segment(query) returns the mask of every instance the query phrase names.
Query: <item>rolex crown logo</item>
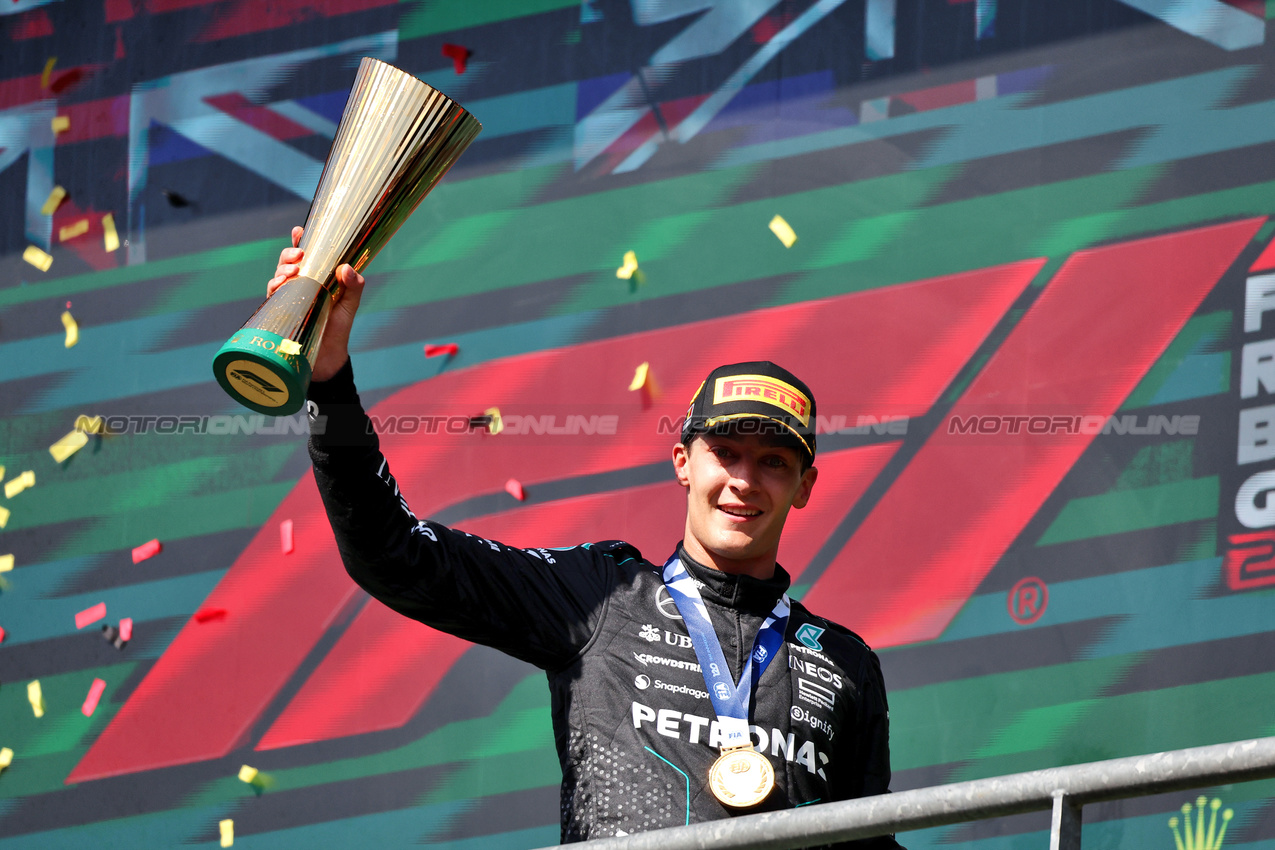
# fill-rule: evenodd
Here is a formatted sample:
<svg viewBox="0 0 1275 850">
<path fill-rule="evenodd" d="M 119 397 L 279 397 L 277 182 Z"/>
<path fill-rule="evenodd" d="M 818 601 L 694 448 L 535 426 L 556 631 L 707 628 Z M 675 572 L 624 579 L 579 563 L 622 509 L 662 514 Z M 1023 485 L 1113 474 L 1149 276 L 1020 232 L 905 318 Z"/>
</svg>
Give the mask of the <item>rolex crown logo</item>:
<svg viewBox="0 0 1275 850">
<path fill-rule="evenodd" d="M 1204 796 L 1200 796 L 1196 799 L 1194 808 L 1195 820 L 1193 825 L 1192 820 L 1193 807 L 1190 802 L 1184 803 L 1181 810 L 1183 816 L 1181 832 L 1179 828 L 1179 818 L 1175 816 L 1169 819 L 1168 824 L 1174 834 L 1176 850 L 1220 850 L 1227 827 L 1234 815 L 1233 810 L 1229 808 L 1221 813 L 1222 825 L 1218 829 L 1218 813 L 1222 804 L 1220 799 L 1214 798 L 1211 802 Z M 1206 814 L 1206 805 L 1210 810 L 1207 829 L 1205 825 Z"/>
</svg>

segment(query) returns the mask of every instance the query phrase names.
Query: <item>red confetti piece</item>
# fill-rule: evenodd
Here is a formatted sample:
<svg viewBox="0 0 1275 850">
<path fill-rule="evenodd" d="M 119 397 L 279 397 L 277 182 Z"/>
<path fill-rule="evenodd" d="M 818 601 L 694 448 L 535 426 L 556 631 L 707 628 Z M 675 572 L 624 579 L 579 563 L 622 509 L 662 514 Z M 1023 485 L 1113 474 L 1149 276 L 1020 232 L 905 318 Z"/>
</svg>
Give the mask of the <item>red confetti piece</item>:
<svg viewBox="0 0 1275 850">
<path fill-rule="evenodd" d="M 200 623 L 205 623 L 213 620 L 224 619 L 228 612 L 222 608 L 206 608 L 200 610 L 194 615 L 194 619 Z"/>
<path fill-rule="evenodd" d="M 59 76 L 57 80 L 52 81 L 49 87 L 50 91 L 56 94 L 60 93 L 77 83 L 84 78 L 85 74 L 82 68 L 73 68 Z"/>
<path fill-rule="evenodd" d="M 294 551 L 293 528 L 293 521 L 289 519 L 280 522 L 280 527 L 281 549 L 283 554 L 288 554 Z"/>
<path fill-rule="evenodd" d="M 119 637 L 121 640 L 126 642 L 132 639 L 133 622 L 132 618 L 125 618 L 120 621 L 119 628 Z"/>
<path fill-rule="evenodd" d="M 91 717 L 94 712 L 105 689 L 106 685 L 105 681 L 99 678 L 94 678 L 82 707 L 82 713 L 87 717 Z"/>
<path fill-rule="evenodd" d="M 106 604 L 102 602 L 75 614 L 76 629 L 81 629 L 92 623 L 102 619 L 106 616 Z"/>
<path fill-rule="evenodd" d="M 132 559 L 135 564 L 152 557 L 162 551 L 162 545 L 158 539 L 154 539 L 137 547 L 132 550 Z"/>
<path fill-rule="evenodd" d="M 516 479 L 511 478 L 506 482 L 505 489 L 511 496 L 520 501 L 525 501 L 525 492 L 522 484 Z"/>
<path fill-rule="evenodd" d="M 467 60 L 472 55 L 472 51 L 460 45 L 445 42 L 442 46 L 442 55 L 452 59 L 454 65 L 455 73 L 461 74 L 465 73 Z"/>
<path fill-rule="evenodd" d="M 0 643 L 2 643 L 5 637 L 6 632 L 5 631 L 1 626 L 0 629 Z"/>
<path fill-rule="evenodd" d="M 424 353 L 426 358 L 430 358 L 445 355 L 454 356 L 458 354 L 459 348 L 458 344 L 452 343 L 447 344 L 426 344 L 424 347 Z"/>
</svg>

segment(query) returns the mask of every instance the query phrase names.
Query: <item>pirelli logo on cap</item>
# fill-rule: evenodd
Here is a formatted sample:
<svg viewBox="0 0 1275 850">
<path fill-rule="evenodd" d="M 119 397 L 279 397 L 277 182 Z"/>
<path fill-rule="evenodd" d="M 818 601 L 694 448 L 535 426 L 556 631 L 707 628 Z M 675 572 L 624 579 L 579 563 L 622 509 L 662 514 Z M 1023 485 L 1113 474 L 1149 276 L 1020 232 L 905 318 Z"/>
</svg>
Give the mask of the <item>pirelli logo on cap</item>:
<svg viewBox="0 0 1275 850">
<path fill-rule="evenodd" d="M 803 426 L 809 427 L 810 400 L 806 395 L 788 383 L 772 377 L 761 375 L 737 375 L 717 379 L 715 383 L 713 405 L 736 401 L 753 400 L 765 402 L 781 409 L 797 418 Z"/>
</svg>

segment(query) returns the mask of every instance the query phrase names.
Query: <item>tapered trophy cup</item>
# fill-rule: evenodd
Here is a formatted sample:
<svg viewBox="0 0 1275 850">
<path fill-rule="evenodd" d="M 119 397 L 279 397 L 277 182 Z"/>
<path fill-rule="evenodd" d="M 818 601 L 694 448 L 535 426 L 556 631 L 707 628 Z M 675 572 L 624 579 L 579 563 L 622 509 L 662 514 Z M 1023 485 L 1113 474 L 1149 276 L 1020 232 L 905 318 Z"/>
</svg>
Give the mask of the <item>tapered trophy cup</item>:
<svg viewBox="0 0 1275 850">
<path fill-rule="evenodd" d="M 363 57 L 311 206 L 300 245 L 304 252 L 298 275 L 275 291 L 217 353 L 212 364 L 218 382 L 232 397 L 255 412 L 287 416 L 301 408 L 332 305 L 341 292 L 334 271 L 345 262 L 362 271 L 480 132 L 481 124 L 457 103 L 411 75 L 373 58 Z"/>
</svg>

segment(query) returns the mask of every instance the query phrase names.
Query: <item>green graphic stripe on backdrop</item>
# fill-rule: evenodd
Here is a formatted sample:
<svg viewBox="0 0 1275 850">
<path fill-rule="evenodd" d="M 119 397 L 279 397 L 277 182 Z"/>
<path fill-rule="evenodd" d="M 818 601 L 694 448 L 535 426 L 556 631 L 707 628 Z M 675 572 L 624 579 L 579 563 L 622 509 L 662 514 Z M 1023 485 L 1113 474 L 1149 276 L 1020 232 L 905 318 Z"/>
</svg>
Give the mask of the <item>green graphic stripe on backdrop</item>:
<svg viewBox="0 0 1275 850">
<path fill-rule="evenodd" d="M 130 512 L 119 516 L 94 519 L 67 537 L 52 553 L 52 557 L 63 558 L 84 554 L 129 549 L 148 539 L 175 540 L 232 530 L 258 527 L 268 519 L 278 505 L 297 486 L 293 480 L 205 495 L 186 497 L 178 503 L 171 502 Z"/>
<path fill-rule="evenodd" d="M 419 245 L 414 255 L 401 253 L 374 266 L 377 270 L 400 273 L 386 276 L 385 284 L 366 295 L 374 309 L 388 309 L 589 272 L 607 275 L 626 292 L 627 284 L 614 278 L 626 250 L 639 250 L 631 242 L 635 234 L 649 226 L 652 219 L 672 218 L 675 222 L 695 223 L 687 214 L 711 210 L 753 175 L 751 166 L 726 171 L 700 173 L 585 195 L 519 209 L 504 221 L 488 221 L 466 227 L 462 235 L 474 242 L 474 251 L 462 260 L 451 260 L 446 250 L 438 260 L 430 243 Z M 423 278 L 448 282 L 446 286 L 413 286 Z M 648 253 L 669 249 L 645 242 L 640 249 Z M 679 235 L 676 227 L 659 228 L 669 236 Z M 445 234 L 439 233 L 434 240 L 440 244 Z M 685 240 L 693 234 L 679 234 Z"/>
<path fill-rule="evenodd" d="M 87 848 L 164 848 L 194 845 L 218 847 L 218 822 L 225 818 L 235 818 L 252 803 L 241 798 L 238 805 L 187 807 L 163 812 L 103 821 L 87 825 L 0 839 L 1 850 L 83 850 Z M 252 834 L 244 831 L 241 821 L 238 825 L 233 846 L 239 850 L 312 850 L 317 847 L 411 847 L 443 831 L 465 810 L 458 803 L 426 808 L 418 807 L 328 821 L 287 829 Z"/>
<path fill-rule="evenodd" d="M 400 41 L 459 30 L 566 8 L 579 7 L 581 0 L 462 0 L 403 0 L 413 4 L 413 8 L 401 14 L 398 35 Z"/>
<path fill-rule="evenodd" d="M 1231 329 L 1233 318 L 1232 311 L 1218 311 L 1190 319 L 1156 363 L 1152 367 L 1121 406 L 1120 410 L 1129 410 L 1151 405 L 1229 391 L 1230 373 L 1229 352 L 1210 352 L 1214 346 L 1223 344 Z M 1191 356 L 1199 358 L 1215 358 L 1214 368 L 1219 371 L 1208 379 L 1206 371 L 1198 376 L 1204 379 L 1195 394 L 1188 394 L 1191 378 L 1198 375 L 1194 372 L 1184 380 L 1176 376 Z"/>
<path fill-rule="evenodd" d="M 1133 656 L 1121 656 L 962 679 L 891 692 L 891 762 L 895 771 L 975 759 L 994 731 L 1022 712 L 1082 699 L 1096 699 L 1106 687 L 1120 680 L 1137 659 Z"/>
<path fill-rule="evenodd" d="M 366 271 L 376 287 L 382 283 L 376 278 L 384 269 L 394 267 L 401 256 L 415 252 L 419 245 L 435 236 L 442 230 L 476 218 L 481 221 L 527 203 L 543 187 L 561 174 L 560 167 L 541 167 L 440 184 L 403 225 Z M 175 286 L 149 310 L 152 315 L 179 309 L 188 309 L 244 299 L 264 298 L 266 281 L 272 276 L 280 250 L 287 246 L 288 234 L 282 233 L 262 244 L 269 246 L 264 255 L 248 257 L 232 268 L 204 268 L 198 254 L 189 258 L 189 268 L 180 285 Z M 429 285 L 428 278 L 418 279 L 414 285 Z M 451 282 L 437 284 L 445 289 Z"/>
<path fill-rule="evenodd" d="M 895 236 L 958 172 L 953 168 L 938 168 L 834 185 L 803 192 L 741 203 L 713 210 L 711 216 L 694 221 L 695 228 L 670 245 L 654 243 L 660 234 L 648 226 L 642 227 L 641 209 L 632 211 L 636 253 L 647 280 L 634 294 L 613 275 L 622 251 L 611 253 L 608 265 L 559 306 L 559 312 L 612 305 L 694 291 L 813 268 L 836 266 L 839 270 L 839 293 L 864 288 L 851 278 L 850 271 L 861 258 L 876 257 L 886 241 Z M 798 241 L 789 250 L 768 230 L 768 223 L 776 213 L 781 214 L 798 233 Z M 851 246 L 844 239 L 846 231 L 854 231 L 857 241 Z M 794 301 L 814 297 L 802 291 Z"/>
<path fill-rule="evenodd" d="M 925 131 L 944 131 L 927 148 L 918 166 L 930 167 L 987 158 L 1140 128 L 1157 128 L 1148 138 L 1132 147 L 1123 167 L 1147 165 L 1270 141 L 1274 132 L 1275 100 L 1223 109 L 1227 99 L 1255 73 L 1255 66 L 1237 66 L 1033 106 L 1034 94 L 1023 93 L 975 101 L 787 139 L 737 147 L 720 158 L 723 167 L 774 160 Z M 1219 121 L 1232 130 L 1229 134 L 1216 130 Z"/>
<path fill-rule="evenodd" d="M 10 589 L 3 594 L 6 645 L 20 645 L 31 642 L 75 635 L 75 614 L 99 603 L 107 604 L 107 621 L 117 623 L 122 617 L 132 617 L 140 634 L 146 622 L 166 618 L 190 616 L 224 576 L 223 568 L 63 597 L 44 598 L 31 591 L 19 572 L 9 581 Z M 107 647 L 100 633 L 102 623 L 86 626 L 83 637 Z"/>
<path fill-rule="evenodd" d="M 322 765 L 270 770 L 274 791 L 279 792 L 421 768 L 524 753 L 538 752 L 553 748 L 549 694 L 542 674 L 535 673 L 523 678 L 488 716 L 453 722 L 399 748 L 359 757 L 329 761 Z M 191 797 L 191 805 L 207 805 L 242 798 L 245 788 L 233 775 L 209 784 Z M 555 756 L 551 784 L 557 784 L 560 778 Z"/>
<path fill-rule="evenodd" d="M 1123 757 L 1267 736 L 1275 731 L 1269 708 L 1269 696 L 1275 687 L 1275 673 L 1258 674 L 1102 698 L 1059 702 L 1047 710 L 1034 706 L 1031 712 L 993 709 L 973 727 L 968 726 L 958 731 L 968 735 L 971 728 L 1006 730 L 992 733 L 970 763 L 959 767 L 947 781 L 959 781 L 1092 760 Z M 1225 705 L 1225 710 L 1208 711 L 1208 722 L 1201 722 L 1201 711 Z M 892 724 L 906 722 L 898 718 L 892 695 Z"/>
<path fill-rule="evenodd" d="M 44 716 L 37 719 L 28 700 L 26 680 L 7 682 L 0 692 L 0 745 L 14 750 L 14 762 L 4 772 L 5 781 L 0 783 L 0 800 L 60 790 L 68 773 L 113 716 L 119 706 L 113 704 L 118 687 L 129 678 L 138 664 L 129 662 L 84 669 L 75 672 L 38 677 L 46 706 Z M 85 717 L 81 708 L 94 678 L 100 678 L 108 684 L 92 717 Z M 85 633 L 83 638 L 101 640 L 100 636 Z M 10 622 L 11 607 L 5 619 Z M 66 622 L 73 627 L 69 617 Z"/>
<path fill-rule="evenodd" d="M 1121 816 L 1102 821 L 1086 820 L 1083 827 L 1083 846 L 1102 848 L 1146 848 L 1150 850 L 1174 850 L 1174 836 L 1168 825 L 1170 817 L 1182 817 L 1178 805 L 1194 802 L 1199 793 L 1222 799 L 1225 807 L 1235 811 L 1235 819 L 1226 833 L 1225 850 L 1275 850 L 1275 839 L 1238 843 L 1234 841 L 1237 825 L 1254 823 L 1265 814 L 1269 803 L 1267 799 L 1275 790 L 1270 782 L 1234 784 L 1210 791 L 1206 789 L 1190 789 L 1182 791 L 1175 801 L 1166 805 L 1166 811 L 1144 816 Z M 1050 830 L 984 836 L 975 841 L 959 841 L 957 835 L 968 835 L 969 826 L 963 824 L 902 833 L 898 839 L 910 850 L 1036 850 L 1050 845 Z M 1048 814 L 1040 814 L 1041 822 L 1048 823 Z"/>
<path fill-rule="evenodd" d="M 1205 559 L 1050 584 L 1048 607 L 1039 621 L 1027 626 L 1016 625 L 1008 615 L 1006 591 L 978 594 L 967 603 L 938 641 L 947 642 L 1002 635 L 1008 640 L 1023 630 L 1047 629 L 1059 625 L 1109 617 L 1113 621 L 1091 645 L 1076 648 L 1081 657 L 1100 658 L 1136 651 L 1148 651 L 1268 632 L 1275 628 L 1269 613 L 1275 600 L 1275 589 L 1215 595 L 1222 559 L 1214 557 Z"/>
<path fill-rule="evenodd" d="M 1203 478 L 1172 482 L 1151 487 L 1122 490 L 1094 496 L 1071 499 L 1036 544 L 1042 546 L 1160 527 L 1172 524 L 1216 517 L 1219 501 L 1219 485 L 1216 475 Z"/>
<path fill-rule="evenodd" d="M 105 519 L 147 510 L 161 510 L 174 500 L 213 495 L 219 490 L 233 489 L 242 492 L 244 483 L 269 479 L 299 450 L 299 443 L 282 443 L 265 446 L 245 446 L 237 453 L 197 457 L 131 470 L 100 474 L 89 479 L 57 480 L 57 470 L 37 475 L 37 485 L 6 503 L 13 513 L 6 530 L 16 530 L 97 517 Z M 107 443 L 102 454 L 125 453 L 128 447 L 116 447 Z"/>
<path fill-rule="evenodd" d="M 561 772 L 555 747 L 551 743 L 538 749 L 486 757 L 466 764 L 424 795 L 419 802 L 423 804 L 435 804 L 454 801 L 458 802 L 478 797 L 560 785 Z M 549 731 L 550 723 L 547 712 L 538 713 L 536 725 L 540 730 Z"/>
<path fill-rule="evenodd" d="M 268 238 L 152 262 L 54 279 L 57 297 L 172 277 L 189 282 L 180 294 L 158 300 L 145 313 L 153 314 L 263 296 L 266 282 L 273 273 L 280 251 L 288 245 L 288 233 L 281 233 Z M 381 257 L 395 250 L 403 236 L 411 243 L 410 226 L 421 228 L 418 233 L 429 231 L 426 222 L 437 222 L 522 205 L 544 186 L 563 172 L 560 166 L 515 171 L 440 184 L 383 251 Z M 0 308 L 49 299 L 51 286 L 24 286 L 0 290 Z"/>
</svg>

